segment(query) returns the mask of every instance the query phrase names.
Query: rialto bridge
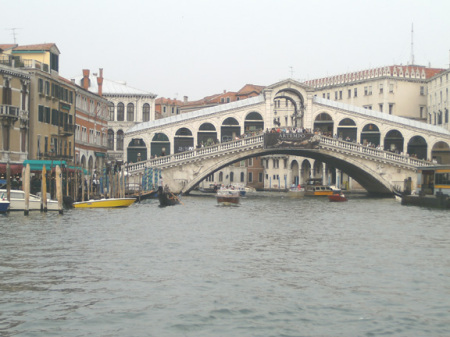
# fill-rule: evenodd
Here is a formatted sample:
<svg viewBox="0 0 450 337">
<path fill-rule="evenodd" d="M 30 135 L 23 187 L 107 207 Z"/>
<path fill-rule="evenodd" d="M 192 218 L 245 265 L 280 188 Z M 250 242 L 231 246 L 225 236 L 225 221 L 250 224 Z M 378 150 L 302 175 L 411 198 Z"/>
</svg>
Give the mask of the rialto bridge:
<svg viewBox="0 0 450 337">
<path fill-rule="evenodd" d="M 312 89 L 294 80 L 286 80 L 265 88 L 260 96 L 153 121 L 138 124 L 126 132 L 124 142 L 127 146 L 126 158 L 128 174 L 138 176 L 147 168 L 160 168 L 164 182 L 174 191 L 187 193 L 209 175 L 235 162 L 251 157 L 281 154 L 309 158 L 314 163 L 323 163 L 352 177 L 370 192 L 384 194 L 392 192 L 394 187 L 407 178 L 416 179 L 417 167 L 430 165 L 432 161 L 442 163 L 450 163 L 450 132 L 439 127 L 383 113 L 347 105 L 314 96 Z M 273 130 L 290 133 L 316 134 L 320 141 L 313 149 L 296 145 L 279 147 L 269 147 L 264 144 L 264 133 Z"/>
</svg>

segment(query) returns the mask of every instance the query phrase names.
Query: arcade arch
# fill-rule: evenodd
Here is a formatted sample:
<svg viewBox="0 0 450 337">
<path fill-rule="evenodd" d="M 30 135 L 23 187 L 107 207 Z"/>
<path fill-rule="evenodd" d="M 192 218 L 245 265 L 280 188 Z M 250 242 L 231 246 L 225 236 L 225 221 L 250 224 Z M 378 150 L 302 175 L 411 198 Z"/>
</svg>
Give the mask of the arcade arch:
<svg viewBox="0 0 450 337">
<path fill-rule="evenodd" d="M 438 164 L 449 164 L 450 162 L 450 145 L 443 141 L 438 141 L 432 148 L 431 155 L 432 161 Z"/>
<path fill-rule="evenodd" d="M 334 123 L 332 117 L 327 113 L 323 112 L 316 116 L 313 127 L 315 131 L 319 131 L 324 134 L 332 135 L 333 133 Z"/>
<path fill-rule="evenodd" d="M 227 142 L 233 140 L 237 137 L 241 135 L 241 128 L 237 120 L 233 117 L 227 117 L 223 122 L 221 128 L 221 142 Z"/>
<path fill-rule="evenodd" d="M 143 139 L 141 138 L 133 138 L 129 143 L 127 149 L 127 159 L 129 163 L 131 163 L 148 160 L 147 159 L 147 147 Z"/>
<path fill-rule="evenodd" d="M 427 159 L 427 143 L 425 139 L 421 136 L 413 136 L 409 141 L 407 147 L 407 152 L 410 156 L 415 157 L 419 159 Z"/>
<path fill-rule="evenodd" d="M 150 154 L 152 158 L 154 157 L 158 157 L 168 155 L 170 154 L 170 143 L 169 139 L 166 134 L 162 133 L 156 133 L 153 137 L 152 141 L 151 142 L 151 147 Z"/>
<path fill-rule="evenodd" d="M 337 134 L 340 139 L 347 141 L 355 142 L 357 139 L 357 129 L 356 124 L 352 119 L 348 118 L 343 118 L 345 119 L 341 120 L 337 129 Z"/>
<path fill-rule="evenodd" d="M 175 134 L 174 141 L 174 153 L 184 152 L 186 151 L 193 150 L 194 143 L 194 139 L 191 131 L 187 128 L 183 127 L 183 128 L 178 129 Z"/>
<path fill-rule="evenodd" d="M 404 140 L 403 136 L 401 132 L 397 130 L 389 130 L 391 131 L 387 132 L 385 137 L 384 138 L 384 149 L 385 151 L 389 151 L 399 153 L 403 152 L 403 148 Z"/>
<path fill-rule="evenodd" d="M 381 134 L 377 125 L 370 123 L 371 124 L 366 124 L 361 132 L 360 138 L 361 140 L 361 144 L 366 145 L 372 144 L 376 147 L 381 144 L 380 143 Z"/>
<path fill-rule="evenodd" d="M 246 117 L 244 123 L 244 129 L 246 133 L 257 132 L 261 130 L 264 130 L 264 123 L 263 118 L 260 113 L 256 112 L 250 112 Z"/>
<path fill-rule="evenodd" d="M 209 146 L 214 144 L 218 142 L 217 137 L 217 132 L 215 126 L 211 123 L 203 123 L 199 128 L 198 132 L 197 133 L 197 146 Z"/>
</svg>

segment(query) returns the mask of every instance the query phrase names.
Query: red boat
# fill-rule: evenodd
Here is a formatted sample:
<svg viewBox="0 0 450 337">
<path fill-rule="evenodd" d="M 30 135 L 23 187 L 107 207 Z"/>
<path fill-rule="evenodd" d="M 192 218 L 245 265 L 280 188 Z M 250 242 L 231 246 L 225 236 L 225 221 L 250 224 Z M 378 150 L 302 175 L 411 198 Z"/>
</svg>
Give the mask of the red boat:
<svg viewBox="0 0 450 337">
<path fill-rule="evenodd" d="M 336 193 L 328 196 L 330 202 L 340 202 L 347 201 L 347 199 L 343 193 L 337 194 L 339 193 Z"/>
</svg>

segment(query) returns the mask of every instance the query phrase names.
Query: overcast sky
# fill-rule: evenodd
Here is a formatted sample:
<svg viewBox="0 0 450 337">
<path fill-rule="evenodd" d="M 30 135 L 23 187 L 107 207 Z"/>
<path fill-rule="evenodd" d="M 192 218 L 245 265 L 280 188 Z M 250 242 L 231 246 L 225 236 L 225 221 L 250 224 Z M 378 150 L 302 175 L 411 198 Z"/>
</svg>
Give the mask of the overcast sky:
<svg viewBox="0 0 450 337">
<path fill-rule="evenodd" d="M 1 2 L 0 43 L 14 43 L 12 28 L 16 28 L 16 42 L 21 45 L 54 42 L 60 50 L 60 74 L 68 79 L 81 75 L 81 69 L 89 69 L 94 72 L 104 68 L 104 77 L 111 80 L 126 81 L 130 86 L 156 94 L 160 97 L 199 99 L 223 91 L 237 91 L 246 84 L 270 85 L 287 78 L 306 80 L 388 65 L 411 63 L 411 26 L 414 25 L 413 46 L 415 64 L 444 68 L 449 68 L 450 32 L 450 0 L 309 0 L 126 0 L 21 0 L 7 1 Z"/>
</svg>

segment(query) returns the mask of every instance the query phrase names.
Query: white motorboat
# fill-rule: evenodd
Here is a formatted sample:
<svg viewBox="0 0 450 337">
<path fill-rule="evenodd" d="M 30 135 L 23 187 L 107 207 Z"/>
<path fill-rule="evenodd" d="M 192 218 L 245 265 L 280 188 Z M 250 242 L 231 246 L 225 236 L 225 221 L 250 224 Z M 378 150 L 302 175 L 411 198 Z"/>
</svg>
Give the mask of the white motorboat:
<svg viewBox="0 0 450 337">
<path fill-rule="evenodd" d="M 10 190 L 10 202 L 9 211 L 25 211 L 25 192 L 21 190 Z M 41 210 L 41 198 L 35 195 L 30 194 L 29 201 L 29 211 Z M 47 211 L 59 211 L 58 201 L 49 199 L 47 199 Z M 0 198 L 3 196 L 5 199 L 7 195 L 7 189 L 0 189 Z"/>
</svg>

